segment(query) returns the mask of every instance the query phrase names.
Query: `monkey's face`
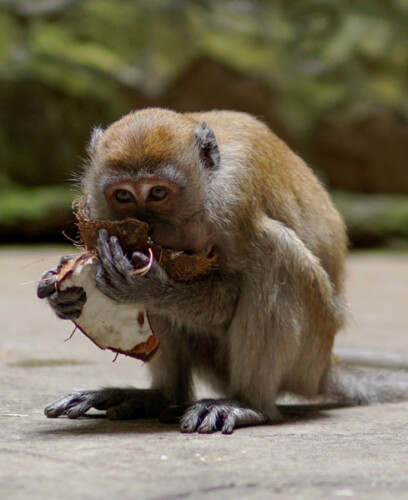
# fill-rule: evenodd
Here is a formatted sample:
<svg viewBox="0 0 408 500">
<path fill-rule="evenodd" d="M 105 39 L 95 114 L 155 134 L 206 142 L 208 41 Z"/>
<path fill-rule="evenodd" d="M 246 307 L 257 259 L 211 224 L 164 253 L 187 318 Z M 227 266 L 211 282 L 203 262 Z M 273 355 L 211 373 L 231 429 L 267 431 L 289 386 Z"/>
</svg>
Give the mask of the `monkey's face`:
<svg viewBox="0 0 408 500">
<path fill-rule="evenodd" d="M 99 131 L 99 137 L 92 140 L 91 163 L 84 180 L 84 188 L 90 195 L 90 216 L 94 219 L 120 220 L 126 218 L 136 218 L 149 224 L 150 236 L 154 242 L 164 247 L 193 253 L 197 253 L 211 246 L 210 231 L 206 222 L 204 179 L 205 169 L 200 162 L 200 149 L 195 136 L 197 124 L 188 120 L 181 121 L 178 114 L 163 110 L 165 114 L 158 123 L 150 124 L 151 118 L 146 110 L 130 115 L 115 123 L 103 133 Z"/>
<path fill-rule="evenodd" d="M 208 233 L 203 222 L 188 211 L 190 203 L 185 193 L 185 186 L 161 176 L 142 177 L 136 181 L 125 177 L 107 186 L 104 190 L 104 195 L 114 220 L 120 220 L 127 217 L 136 218 L 148 223 L 150 236 L 154 242 L 164 247 L 194 253 L 198 253 L 208 245 Z"/>
</svg>

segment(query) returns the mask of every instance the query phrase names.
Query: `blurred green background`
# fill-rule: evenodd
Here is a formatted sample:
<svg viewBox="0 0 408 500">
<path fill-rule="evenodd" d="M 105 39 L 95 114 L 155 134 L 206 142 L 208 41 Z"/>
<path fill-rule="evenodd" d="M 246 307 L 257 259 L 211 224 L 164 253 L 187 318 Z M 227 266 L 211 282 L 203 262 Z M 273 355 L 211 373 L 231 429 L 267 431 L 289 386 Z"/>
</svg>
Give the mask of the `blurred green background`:
<svg viewBox="0 0 408 500">
<path fill-rule="evenodd" d="M 90 129 L 97 124 L 106 125 L 133 109 L 154 105 L 167 106 L 181 111 L 226 108 L 246 111 L 261 117 L 309 163 L 332 192 L 336 203 L 346 219 L 353 247 L 382 246 L 408 248 L 408 0 L 303 0 L 298 2 L 266 0 L 0 0 L 0 242 L 64 241 L 62 230 L 75 237 L 70 204 L 75 195 L 72 180 L 79 169 Z"/>
</svg>

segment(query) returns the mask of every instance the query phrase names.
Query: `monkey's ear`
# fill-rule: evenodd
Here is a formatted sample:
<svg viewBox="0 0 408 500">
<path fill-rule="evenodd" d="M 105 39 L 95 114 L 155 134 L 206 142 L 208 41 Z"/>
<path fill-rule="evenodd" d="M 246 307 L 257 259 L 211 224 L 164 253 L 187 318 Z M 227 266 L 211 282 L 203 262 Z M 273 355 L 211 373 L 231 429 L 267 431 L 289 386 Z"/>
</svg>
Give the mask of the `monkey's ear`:
<svg viewBox="0 0 408 500">
<path fill-rule="evenodd" d="M 215 135 L 213 131 L 209 128 L 204 121 L 196 131 L 195 135 L 197 143 L 200 149 L 200 156 L 206 168 L 213 169 L 218 168 L 220 161 L 220 155 Z"/>
<path fill-rule="evenodd" d="M 87 150 L 88 154 L 92 155 L 95 151 L 98 144 L 104 132 L 102 128 L 98 126 L 93 128 L 91 135 L 91 137 L 87 146 Z"/>
</svg>

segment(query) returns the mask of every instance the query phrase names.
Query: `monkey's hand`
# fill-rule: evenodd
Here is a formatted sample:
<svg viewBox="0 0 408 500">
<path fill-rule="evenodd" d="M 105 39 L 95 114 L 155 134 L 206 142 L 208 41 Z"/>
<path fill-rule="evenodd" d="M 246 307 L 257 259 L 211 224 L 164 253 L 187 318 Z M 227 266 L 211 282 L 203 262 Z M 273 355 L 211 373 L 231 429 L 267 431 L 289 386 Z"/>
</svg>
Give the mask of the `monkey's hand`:
<svg viewBox="0 0 408 500">
<path fill-rule="evenodd" d="M 203 433 L 211 433 L 220 430 L 224 434 L 231 434 L 236 427 L 260 424 L 267 421 L 267 417 L 255 410 L 245 407 L 234 401 L 209 399 L 204 399 L 191 406 L 184 414 L 181 419 L 181 431 L 185 433 L 190 433 L 194 432 Z"/>
<path fill-rule="evenodd" d="M 45 415 L 49 418 L 56 418 L 65 414 L 68 418 L 75 419 L 82 416 L 92 408 L 99 410 L 106 410 L 106 418 L 113 420 L 119 420 L 143 418 L 151 418 L 158 417 L 164 408 L 169 405 L 169 401 L 164 397 L 160 391 L 151 389 L 146 390 L 140 389 L 105 388 L 100 390 L 75 390 L 59 399 L 47 405 L 44 411 Z"/>
<path fill-rule="evenodd" d="M 95 279 L 96 287 L 103 293 L 113 300 L 120 303 L 137 302 L 144 302 L 153 295 L 162 293 L 169 280 L 166 273 L 159 265 L 153 256 L 153 262 L 141 252 L 134 252 L 132 255 L 132 261 L 136 264 L 136 268 L 129 260 L 124 253 L 116 236 L 109 237 L 106 229 L 100 230 L 96 248 L 99 254 L 100 262 L 95 275 Z M 150 269 L 142 276 L 137 274 L 137 268 L 143 268 L 145 267 Z"/>
<path fill-rule="evenodd" d="M 63 291 L 57 290 L 57 276 L 62 266 L 74 258 L 74 257 L 68 255 L 61 258 L 59 265 L 55 268 L 44 272 L 40 279 L 40 282 L 37 288 L 37 296 L 41 299 L 46 298 L 52 308 L 59 318 L 71 320 L 77 319 L 81 314 L 83 306 L 86 301 L 86 294 L 83 288 L 77 287 L 70 287 Z"/>
</svg>

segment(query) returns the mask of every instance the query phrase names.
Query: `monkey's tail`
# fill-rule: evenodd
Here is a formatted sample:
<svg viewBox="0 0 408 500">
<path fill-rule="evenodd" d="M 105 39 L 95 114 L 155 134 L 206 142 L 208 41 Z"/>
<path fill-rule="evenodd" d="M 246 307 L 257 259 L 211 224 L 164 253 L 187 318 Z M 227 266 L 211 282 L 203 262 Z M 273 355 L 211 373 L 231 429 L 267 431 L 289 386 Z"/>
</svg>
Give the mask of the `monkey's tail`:
<svg viewBox="0 0 408 500">
<path fill-rule="evenodd" d="M 323 384 L 323 393 L 331 398 L 338 404 L 348 406 L 369 405 L 408 400 L 408 372 L 404 371 L 395 371 L 387 369 L 381 369 L 351 366 L 342 363 L 335 358 L 333 358 L 331 367 Z"/>
</svg>

